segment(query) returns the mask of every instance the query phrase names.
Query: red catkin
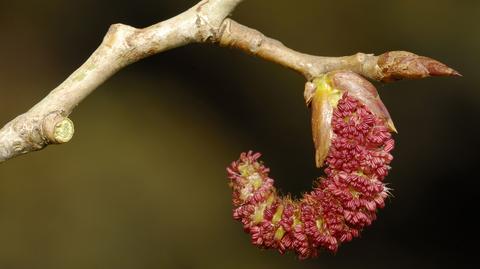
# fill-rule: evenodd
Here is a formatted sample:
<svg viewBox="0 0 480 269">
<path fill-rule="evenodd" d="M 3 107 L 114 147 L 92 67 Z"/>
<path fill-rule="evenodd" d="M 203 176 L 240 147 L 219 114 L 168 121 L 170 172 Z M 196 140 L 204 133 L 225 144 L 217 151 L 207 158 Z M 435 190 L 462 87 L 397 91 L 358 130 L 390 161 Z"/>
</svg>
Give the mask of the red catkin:
<svg viewBox="0 0 480 269">
<path fill-rule="evenodd" d="M 271 179 L 268 175 L 269 170 L 259 160 L 261 154 L 250 152 L 241 154 L 240 158 L 227 168 L 230 184 L 233 190 L 233 217 L 242 223 L 245 231 L 251 235 L 252 243 L 262 248 L 273 248 L 282 253 L 293 251 L 297 253 L 300 259 L 304 259 L 317 256 L 320 248 L 335 252 L 341 243 L 350 241 L 359 235 L 360 231 L 375 220 L 377 209 L 385 206 L 384 201 L 388 194 L 388 189 L 383 182 L 390 168 L 389 164 L 393 158 L 390 153 L 394 145 L 386 120 L 376 117 L 365 105 L 345 92 L 334 110 L 331 124 L 333 132 L 332 141 L 325 163 L 325 177 L 318 179 L 313 190 L 304 194 L 301 199 L 296 200 L 278 195 Z"/>
</svg>

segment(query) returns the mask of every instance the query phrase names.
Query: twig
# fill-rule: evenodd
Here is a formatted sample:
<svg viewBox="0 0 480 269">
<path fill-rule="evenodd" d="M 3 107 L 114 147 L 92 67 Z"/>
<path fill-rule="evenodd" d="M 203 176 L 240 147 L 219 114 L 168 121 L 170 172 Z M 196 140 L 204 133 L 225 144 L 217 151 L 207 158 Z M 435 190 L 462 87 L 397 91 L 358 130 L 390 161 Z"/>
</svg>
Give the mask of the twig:
<svg viewBox="0 0 480 269">
<path fill-rule="evenodd" d="M 261 33 L 226 18 L 242 0 L 204 0 L 188 10 L 170 19 L 140 30 L 124 24 L 115 24 L 111 26 L 101 44 L 85 63 L 72 74 L 67 79 L 27 112 L 15 118 L 0 129 L 0 163 L 19 155 L 41 149 L 50 144 L 60 144 L 68 142 L 73 136 L 74 128 L 73 123 L 67 118 L 75 107 L 95 89 L 122 68 L 143 58 L 177 47 L 196 42 L 208 42 L 239 49 L 292 69 L 302 74 L 309 80 L 331 70 L 346 69 L 351 70 L 371 79 L 386 81 L 403 78 L 413 78 L 434 75 L 460 75 L 453 70 L 431 59 L 406 52 L 392 52 L 377 56 L 360 53 L 352 56 L 340 57 L 321 57 L 304 54 L 289 49 L 278 41 L 266 37 Z"/>
<path fill-rule="evenodd" d="M 0 131 L 0 162 L 22 154 L 41 149 L 50 144 L 67 142 L 73 135 L 73 123 L 66 118 L 77 105 L 95 89 L 122 68 L 145 57 L 194 42 L 203 42 L 216 39 L 222 23 L 241 0 L 204 0 L 185 12 L 175 17 L 143 29 L 138 29 L 122 24 L 115 24 L 111 26 L 101 44 L 85 63 L 47 96 L 27 112 L 17 117 L 3 127 Z"/>
<path fill-rule="evenodd" d="M 308 80 L 318 77 L 328 72 L 336 70 L 348 70 L 353 71 L 370 79 L 379 81 L 388 82 L 400 79 L 411 79 L 422 78 L 430 76 L 457 76 L 461 74 L 437 61 L 427 57 L 419 56 L 409 52 L 397 51 L 388 52 L 378 56 L 372 54 L 358 53 L 354 55 L 341 57 L 324 57 L 311 55 L 298 52 L 288 48 L 278 41 L 274 39 L 264 36 L 261 32 L 242 25 L 230 19 L 226 19 L 223 25 L 221 37 L 219 41 L 219 45 L 238 49 L 289 68 L 301 74 Z"/>
</svg>

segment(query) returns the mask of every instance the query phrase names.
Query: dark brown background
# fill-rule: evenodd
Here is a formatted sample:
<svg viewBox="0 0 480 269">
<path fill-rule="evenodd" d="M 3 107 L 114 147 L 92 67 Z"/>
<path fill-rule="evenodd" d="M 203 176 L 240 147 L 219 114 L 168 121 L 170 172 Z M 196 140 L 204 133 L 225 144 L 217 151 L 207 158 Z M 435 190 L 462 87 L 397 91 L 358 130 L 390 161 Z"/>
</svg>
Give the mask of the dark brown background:
<svg viewBox="0 0 480 269">
<path fill-rule="evenodd" d="M 312 180 L 321 173 L 314 168 L 308 112 L 303 103 L 303 78 L 293 72 L 238 52 L 207 45 L 192 45 L 155 56 L 127 68 L 108 81 L 77 108 L 72 116 L 77 132 L 71 143 L 18 158 L 0 165 L 0 269 L 67 268 L 348 268 L 471 268 L 478 229 L 473 217 L 478 213 L 478 167 L 480 99 L 478 67 L 480 43 L 480 1 L 410 0 L 374 1 L 338 0 L 256 1 L 250 0 L 240 5 L 232 17 L 244 24 L 256 28 L 298 50 L 319 55 L 349 55 L 358 51 L 375 53 L 403 49 L 436 58 L 459 70 L 465 77 L 461 79 L 441 78 L 379 86 L 379 90 L 399 130 L 389 182 L 395 196 L 379 214 L 379 219 L 356 240 L 341 247 L 336 255 L 324 253 L 319 259 L 301 262 L 292 255 L 281 256 L 271 251 L 262 251 L 250 245 L 248 237 L 231 217 L 230 193 L 225 176 L 225 166 L 242 151 L 254 149 L 262 152 L 280 189 L 298 195 L 310 188 Z M 169 18 L 194 4 L 194 0 L 80 1 L 0 1 L 0 120 L 2 124 L 31 107 L 80 65 L 98 45 L 110 24 L 119 22 L 141 27 Z"/>
</svg>

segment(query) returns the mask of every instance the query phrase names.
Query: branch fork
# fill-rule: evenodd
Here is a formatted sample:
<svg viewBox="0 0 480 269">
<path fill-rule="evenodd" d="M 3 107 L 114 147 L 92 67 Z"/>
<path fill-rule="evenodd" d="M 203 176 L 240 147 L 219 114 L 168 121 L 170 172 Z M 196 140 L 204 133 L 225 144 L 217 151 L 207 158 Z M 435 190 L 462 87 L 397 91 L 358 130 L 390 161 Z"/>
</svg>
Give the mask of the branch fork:
<svg viewBox="0 0 480 269">
<path fill-rule="evenodd" d="M 146 57 L 171 49 L 193 43 L 210 43 L 241 50 L 247 53 L 281 65 L 300 73 L 308 81 L 312 81 L 326 73 L 337 70 L 349 70 L 372 80 L 387 82 L 403 79 L 423 78 L 429 76 L 460 76 L 458 72 L 435 60 L 407 52 L 388 52 L 379 56 L 361 53 L 350 56 L 338 57 L 324 57 L 305 54 L 290 49 L 277 40 L 267 37 L 258 31 L 242 25 L 227 17 L 242 0 L 203 0 L 188 10 L 172 18 L 145 28 L 139 29 L 123 24 L 113 24 L 97 49 L 86 61 L 62 83 L 37 104 L 28 111 L 12 120 L 0 129 L 0 163 L 20 155 L 41 149 L 50 144 L 60 144 L 68 142 L 73 137 L 74 127 L 68 117 L 75 107 L 94 90 L 122 68 Z"/>
</svg>

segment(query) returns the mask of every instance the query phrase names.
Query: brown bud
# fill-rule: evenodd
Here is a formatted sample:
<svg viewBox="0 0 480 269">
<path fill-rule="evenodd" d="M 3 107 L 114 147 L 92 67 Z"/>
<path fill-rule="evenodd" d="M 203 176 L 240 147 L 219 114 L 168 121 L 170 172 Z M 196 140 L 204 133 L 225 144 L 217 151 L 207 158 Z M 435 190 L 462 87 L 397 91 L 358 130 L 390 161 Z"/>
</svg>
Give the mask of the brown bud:
<svg viewBox="0 0 480 269">
<path fill-rule="evenodd" d="M 462 76 L 458 72 L 442 63 L 430 58 L 403 51 L 392 51 L 380 55 L 377 64 L 380 69 L 380 80 L 384 82 L 391 82 L 404 79 L 418 79 L 433 76 Z"/>
</svg>

